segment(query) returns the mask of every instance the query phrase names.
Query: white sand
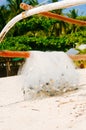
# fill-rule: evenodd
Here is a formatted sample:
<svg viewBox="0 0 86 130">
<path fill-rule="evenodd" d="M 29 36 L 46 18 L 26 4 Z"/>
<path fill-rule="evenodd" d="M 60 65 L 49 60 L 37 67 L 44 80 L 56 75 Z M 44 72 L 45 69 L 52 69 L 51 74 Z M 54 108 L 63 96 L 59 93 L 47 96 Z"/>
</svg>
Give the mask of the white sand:
<svg viewBox="0 0 86 130">
<path fill-rule="evenodd" d="M 0 130 L 86 130 L 86 69 L 81 69 L 83 70 L 76 70 L 79 72 L 80 76 L 79 85 L 80 85 L 80 89 L 76 91 L 70 92 L 72 93 L 67 93 L 61 96 L 46 98 L 41 100 L 27 101 L 23 101 L 23 95 L 21 90 L 21 86 L 22 82 L 21 76 L 17 76 L 6 78 L 1 78 L 0 81 Z M 19 82 L 19 80 L 20 78 L 21 82 Z"/>
</svg>

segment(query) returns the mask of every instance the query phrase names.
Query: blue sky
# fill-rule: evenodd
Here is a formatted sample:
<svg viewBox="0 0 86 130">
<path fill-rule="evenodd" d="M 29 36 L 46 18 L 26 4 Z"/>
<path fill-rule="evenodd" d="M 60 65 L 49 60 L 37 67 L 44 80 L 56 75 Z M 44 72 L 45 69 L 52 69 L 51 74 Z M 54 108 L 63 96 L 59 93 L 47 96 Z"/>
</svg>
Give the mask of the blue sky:
<svg viewBox="0 0 86 130">
<path fill-rule="evenodd" d="M 69 11 L 70 10 L 74 9 L 78 10 L 78 14 L 81 15 L 86 15 L 86 4 L 78 6 L 76 6 L 69 8 L 65 9 L 64 11 L 65 13 Z"/>
<path fill-rule="evenodd" d="M 0 5 L 6 4 L 6 0 L 0 0 Z"/>
<path fill-rule="evenodd" d="M 78 8 L 78 11 L 79 15 L 83 15 L 81 14 L 86 15 L 86 4 L 84 5 L 77 6 L 70 8 L 68 8 L 64 10 L 65 13 L 74 8 L 77 10 Z M 0 0 L 0 5 L 6 4 L 6 0 Z M 37 0 L 40 1 L 46 1 L 44 0 Z"/>
</svg>

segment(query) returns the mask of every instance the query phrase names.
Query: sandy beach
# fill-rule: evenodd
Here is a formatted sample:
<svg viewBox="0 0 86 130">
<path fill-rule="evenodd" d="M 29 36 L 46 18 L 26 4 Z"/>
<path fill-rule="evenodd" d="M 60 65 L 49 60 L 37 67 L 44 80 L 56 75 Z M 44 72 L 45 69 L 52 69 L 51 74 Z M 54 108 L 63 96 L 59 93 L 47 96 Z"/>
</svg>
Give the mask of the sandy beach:
<svg viewBox="0 0 86 130">
<path fill-rule="evenodd" d="M 60 96 L 52 97 L 30 101 L 24 101 L 23 95 L 21 91 L 21 82 L 18 83 L 17 80 L 22 77 L 21 76 L 17 76 L 4 78 L 0 78 L 0 130 L 86 130 L 86 69 L 77 69 L 80 75 L 79 84 L 80 88 L 78 90 L 70 92 Z M 17 81 L 17 85 L 16 83 Z"/>
</svg>

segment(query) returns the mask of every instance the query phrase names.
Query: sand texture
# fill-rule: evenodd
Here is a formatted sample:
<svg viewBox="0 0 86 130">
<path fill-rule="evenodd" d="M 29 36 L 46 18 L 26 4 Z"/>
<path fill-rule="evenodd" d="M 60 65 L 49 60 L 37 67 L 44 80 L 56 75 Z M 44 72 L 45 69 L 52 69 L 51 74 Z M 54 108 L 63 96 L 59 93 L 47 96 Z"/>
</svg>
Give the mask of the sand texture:
<svg viewBox="0 0 86 130">
<path fill-rule="evenodd" d="M 80 75 L 79 83 L 80 87 L 78 90 L 67 93 L 66 93 L 63 95 L 41 99 L 26 101 L 23 100 L 23 95 L 21 91 L 21 82 L 20 82 L 16 84 L 16 81 L 20 81 L 18 80 L 21 79 L 21 76 L 17 76 L 5 78 L 1 78 L 0 81 L 0 130 L 86 130 L 86 69 L 77 69 Z"/>
</svg>

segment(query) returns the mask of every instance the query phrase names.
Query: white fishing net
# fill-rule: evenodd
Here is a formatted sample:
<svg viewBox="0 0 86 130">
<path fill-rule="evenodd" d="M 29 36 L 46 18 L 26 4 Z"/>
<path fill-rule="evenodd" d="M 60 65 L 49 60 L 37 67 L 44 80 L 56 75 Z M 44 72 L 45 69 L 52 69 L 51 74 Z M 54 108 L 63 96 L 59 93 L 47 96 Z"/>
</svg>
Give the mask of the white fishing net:
<svg viewBox="0 0 86 130">
<path fill-rule="evenodd" d="M 26 99 L 31 98 L 42 97 L 46 95 L 47 96 L 51 96 L 56 95 L 60 93 L 66 92 L 66 91 L 75 89 L 77 87 L 78 81 L 78 75 L 72 62 L 70 58 L 63 52 L 55 52 L 57 51 L 49 52 L 33 51 L 29 52 L 31 53 L 30 58 L 28 58 L 23 66 L 19 72 L 23 77 L 22 81 L 23 83 L 23 91 Z"/>
</svg>

